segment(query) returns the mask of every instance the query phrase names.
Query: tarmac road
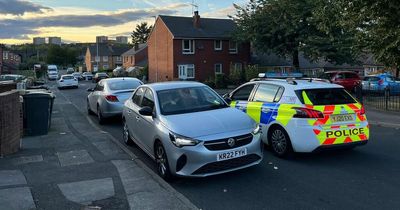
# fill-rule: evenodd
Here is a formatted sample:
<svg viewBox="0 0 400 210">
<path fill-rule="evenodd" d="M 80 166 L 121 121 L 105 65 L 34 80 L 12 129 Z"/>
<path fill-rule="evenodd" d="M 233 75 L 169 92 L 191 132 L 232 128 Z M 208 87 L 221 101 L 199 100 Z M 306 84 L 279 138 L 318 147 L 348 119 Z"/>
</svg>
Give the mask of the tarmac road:
<svg viewBox="0 0 400 210">
<path fill-rule="evenodd" d="M 211 177 L 194 179 L 182 178 L 177 180 L 170 185 L 183 194 L 201 209 L 398 209 L 400 205 L 400 130 L 396 128 L 371 125 L 371 137 L 368 144 L 349 151 L 334 151 L 317 154 L 298 154 L 288 160 L 279 159 L 273 156 L 270 151 L 265 151 L 263 162 L 258 166 L 231 173 Z M 88 93 L 86 89 L 94 85 L 90 82 L 82 81 L 78 89 L 61 90 L 60 93 L 68 99 L 86 115 L 86 97 Z M 122 142 L 122 125 L 119 118 L 114 118 L 104 125 L 98 126 Z M 141 150 L 134 146 L 128 148 L 151 168 L 155 170 L 154 163 Z M 95 116 L 90 116 L 93 121 L 97 123 Z M 52 81 L 49 85 L 55 85 Z"/>
</svg>

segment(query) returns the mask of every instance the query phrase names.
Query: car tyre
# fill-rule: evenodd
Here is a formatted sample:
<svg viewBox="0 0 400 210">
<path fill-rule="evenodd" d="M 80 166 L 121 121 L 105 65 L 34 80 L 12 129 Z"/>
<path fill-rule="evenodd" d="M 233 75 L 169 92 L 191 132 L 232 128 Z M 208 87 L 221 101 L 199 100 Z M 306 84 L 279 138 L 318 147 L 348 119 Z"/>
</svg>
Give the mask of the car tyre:
<svg viewBox="0 0 400 210">
<path fill-rule="evenodd" d="M 130 136 L 128 127 L 125 120 L 123 122 L 123 135 L 124 143 L 129 146 L 133 146 L 134 144 L 134 143 Z"/>
<path fill-rule="evenodd" d="M 293 149 L 291 143 L 291 141 L 287 133 L 283 128 L 279 126 L 274 126 L 268 133 L 268 142 L 274 155 L 281 158 L 286 158 L 293 154 Z"/>
<path fill-rule="evenodd" d="M 170 171 L 170 170 L 166 153 L 164 148 L 161 142 L 156 142 L 154 149 L 155 151 L 155 155 L 157 167 L 157 171 L 158 173 L 164 180 L 169 182 L 173 180 L 173 176 Z"/>
<path fill-rule="evenodd" d="M 99 124 L 102 124 L 100 125 L 104 124 L 105 120 L 105 119 L 102 114 L 101 111 L 100 107 L 98 105 L 97 107 L 97 115 Z"/>
</svg>

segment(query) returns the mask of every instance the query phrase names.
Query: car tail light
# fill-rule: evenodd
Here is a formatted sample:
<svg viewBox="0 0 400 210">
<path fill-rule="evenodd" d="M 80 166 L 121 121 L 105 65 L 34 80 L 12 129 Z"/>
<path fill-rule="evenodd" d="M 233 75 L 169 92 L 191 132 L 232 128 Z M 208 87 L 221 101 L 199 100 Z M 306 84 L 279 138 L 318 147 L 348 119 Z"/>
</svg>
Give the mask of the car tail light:
<svg viewBox="0 0 400 210">
<path fill-rule="evenodd" d="M 297 118 L 324 118 L 324 117 L 323 113 L 317 110 L 307 108 L 299 107 L 295 107 L 293 108 L 296 112 L 296 114 L 292 117 Z"/>
<path fill-rule="evenodd" d="M 360 114 L 363 115 L 365 114 L 365 109 L 364 105 L 362 105 L 360 110 Z"/>
<path fill-rule="evenodd" d="M 117 102 L 118 100 L 117 96 L 112 95 L 108 95 L 104 97 L 107 98 L 105 99 L 111 102 Z"/>
<path fill-rule="evenodd" d="M 379 86 L 380 85 L 382 85 L 384 81 L 381 79 L 378 81 Z"/>
</svg>

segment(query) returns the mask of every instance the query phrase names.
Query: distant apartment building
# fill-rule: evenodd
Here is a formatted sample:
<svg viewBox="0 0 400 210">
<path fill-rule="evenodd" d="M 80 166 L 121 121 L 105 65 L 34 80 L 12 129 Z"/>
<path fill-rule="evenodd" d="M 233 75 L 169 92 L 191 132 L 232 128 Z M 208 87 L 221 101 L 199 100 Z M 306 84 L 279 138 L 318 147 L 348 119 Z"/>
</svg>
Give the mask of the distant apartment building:
<svg viewBox="0 0 400 210">
<path fill-rule="evenodd" d="M 61 45 L 61 37 L 48 37 L 48 43 L 51 44 L 57 45 Z"/>
<path fill-rule="evenodd" d="M 124 36 L 117 36 L 116 39 L 116 43 L 124 44 L 128 44 L 128 37 Z"/>
<path fill-rule="evenodd" d="M 106 36 L 96 36 L 96 43 L 107 43 L 108 41 L 108 37 Z"/>
<path fill-rule="evenodd" d="M 36 45 L 41 45 L 46 43 L 46 38 L 42 37 L 34 37 L 33 40 L 33 44 Z"/>
</svg>

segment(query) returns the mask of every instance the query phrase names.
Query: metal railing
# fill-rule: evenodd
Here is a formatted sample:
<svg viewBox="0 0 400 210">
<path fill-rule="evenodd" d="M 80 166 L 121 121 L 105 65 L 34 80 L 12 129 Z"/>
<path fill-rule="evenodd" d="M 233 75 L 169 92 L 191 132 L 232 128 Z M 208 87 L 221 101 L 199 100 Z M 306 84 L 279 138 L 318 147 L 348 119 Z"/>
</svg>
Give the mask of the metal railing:
<svg viewBox="0 0 400 210">
<path fill-rule="evenodd" d="M 357 88 L 355 92 L 355 94 L 359 101 L 364 104 L 378 109 L 390 111 L 396 111 L 400 112 L 400 87 L 386 87 L 386 88 L 378 90 L 362 90 L 361 88 Z"/>
</svg>

